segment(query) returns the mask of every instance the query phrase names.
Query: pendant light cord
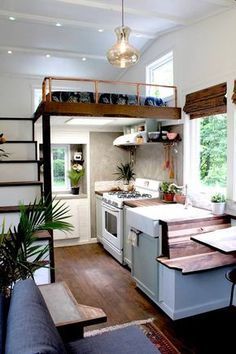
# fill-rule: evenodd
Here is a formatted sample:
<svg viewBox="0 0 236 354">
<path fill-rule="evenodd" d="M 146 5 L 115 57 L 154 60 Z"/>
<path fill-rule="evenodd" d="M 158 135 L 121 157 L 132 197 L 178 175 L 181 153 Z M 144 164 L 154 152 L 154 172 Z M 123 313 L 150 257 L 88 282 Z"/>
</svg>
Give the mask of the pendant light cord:
<svg viewBox="0 0 236 354">
<path fill-rule="evenodd" d="M 124 27 L 124 0 L 122 0 L 122 27 Z"/>
</svg>

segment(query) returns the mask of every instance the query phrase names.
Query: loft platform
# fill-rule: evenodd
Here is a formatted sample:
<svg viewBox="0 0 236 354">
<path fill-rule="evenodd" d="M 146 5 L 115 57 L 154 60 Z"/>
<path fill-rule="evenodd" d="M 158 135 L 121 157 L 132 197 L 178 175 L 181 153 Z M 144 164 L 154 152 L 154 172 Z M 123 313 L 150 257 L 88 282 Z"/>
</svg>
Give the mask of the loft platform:
<svg viewBox="0 0 236 354">
<path fill-rule="evenodd" d="M 45 77 L 42 86 L 42 101 L 34 114 L 35 121 L 41 116 L 45 115 L 54 116 L 72 116 L 95 117 L 114 117 L 145 118 L 168 120 L 176 120 L 181 119 L 181 108 L 177 108 L 177 89 L 175 86 L 155 85 L 140 83 L 136 83 L 115 81 L 95 80 L 75 78 L 53 77 Z M 173 93 L 167 102 L 165 99 L 142 95 L 147 87 L 168 89 L 172 89 Z M 55 91 L 54 86 L 61 82 L 67 82 L 67 86 L 71 89 L 71 85 L 78 91 Z M 122 94 L 117 91 L 117 86 L 121 86 L 125 87 L 125 91 L 132 92 L 132 94 L 128 93 Z M 109 94 L 103 90 L 104 85 L 109 85 Z M 81 85 L 86 85 L 86 91 L 81 91 Z M 80 85 L 79 90 L 77 90 L 77 85 Z M 113 92 L 116 86 L 116 93 Z"/>
</svg>

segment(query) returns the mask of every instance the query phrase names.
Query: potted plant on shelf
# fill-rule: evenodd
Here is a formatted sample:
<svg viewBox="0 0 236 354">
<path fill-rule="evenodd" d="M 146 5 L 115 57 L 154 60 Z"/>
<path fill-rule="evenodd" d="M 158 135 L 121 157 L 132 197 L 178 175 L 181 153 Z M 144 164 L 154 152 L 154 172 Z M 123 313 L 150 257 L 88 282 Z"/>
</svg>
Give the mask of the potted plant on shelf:
<svg viewBox="0 0 236 354">
<path fill-rule="evenodd" d="M 160 185 L 160 190 L 162 193 L 162 197 L 165 202 L 172 202 L 174 201 L 174 197 L 177 191 L 176 185 L 170 182 L 163 181 Z"/>
<path fill-rule="evenodd" d="M 126 191 L 128 191 L 132 189 L 130 182 L 135 179 L 135 173 L 133 167 L 131 163 L 127 163 L 125 164 L 121 163 L 121 164 L 117 166 L 117 172 L 114 173 L 118 176 L 117 179 L 118 180 L 122 180 L 123 182 L 123 189 Z"/>
<path fill-rule="evenodd" d="M 221 193 L 214 193 L 216 194 L 212 195 L 211 199 L 212 213 L 216 215 L 220 215 L 224 214 L 225 208 L 225 195 Z"/>
<path fill-rule="evenodd" d="M 0 291 L 5 297 L 9 297 L 14 284 L 21 279 L 34 278 L 34 272 L 38 269 L 44 267 L 49 267 L 48 261 L 46 261 L 46 257 L 49 251 L 49 245 L 43 246 L 37 243 L 37 232 L 48 230 L 54 230 L 69 231 L 73 230 L 73 226 L 65 220 L 69 217 L 69 208 L 59 200 L 46 203 L 42 197 L 39 201 L 35 200 L 34 203 L 28 206 L 20 205 L 20 217 L 18 225 L 7 230 L 5 228 L 5 222 L 2 223 L 0 234 Z"/>
<path fill-rule="evenodd" d="M 78 163 L 76 163 L 72 165 L 71 170 L 68 171 L 68 178 L 70 179 L 71 183 L 71 190 L 72 194 L 77 195 L 79 194 L 79 188 L 80 190 L 79 184 L 80 178 L 84 176 L 85 172 L 84 168 Z"/>
</svg>

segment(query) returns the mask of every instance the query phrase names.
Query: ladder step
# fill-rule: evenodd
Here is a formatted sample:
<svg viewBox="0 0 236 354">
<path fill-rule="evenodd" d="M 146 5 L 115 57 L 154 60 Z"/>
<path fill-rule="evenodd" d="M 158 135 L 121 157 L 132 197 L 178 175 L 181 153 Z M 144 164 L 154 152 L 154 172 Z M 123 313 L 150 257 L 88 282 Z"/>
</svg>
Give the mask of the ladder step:
<svg viewBox="0 0 236 354">
<path fill-rule="evenodd" d="M 39 185 L 43 185 L 43 182 L 39 181 L 16 181 L 11 182 L 7 181 L 9 182 L 0 182 L 0 187 L 18 186 L 26 186 Z"/>
<path fill-rule="evenodd" d="M 33 141 L 33 133 L 34 129 L 33 124 L 33 120 L 28 118 L 0 118 L 1 126 L 1 133 L 3 133 L 7 140 L 12 141 Z"/>
<path fill-rule="evenodd" d="M 9 154 L 9 156 L 2 159 L 3 163 L 5 161 L 11 162 L 9 161 L 28 161 L 37 160 L 37 144 L 36 142 L 24 141 L 7 141 L 2 148 L 5 152 Z"/>
<path fill-rule="evenodd" d="M 0 164 L 0 182 L 11 181 L 38 181 L 39 179 L 39 168 L 40 162 L 35 160 L 29 161 L 24 161 L 24 163 L 21 159 L 21 161 L 11 161 L 7 162 L 1 161 Z"/>
<path fill-rule="evenodd" d="M 2 160 L 1 159 L 0 164 L 4 164 L 19 163 L 17 164 L 26 163 L 34 163 L 39 164 L 43 163 L 39 160 Z"/>
</svg>

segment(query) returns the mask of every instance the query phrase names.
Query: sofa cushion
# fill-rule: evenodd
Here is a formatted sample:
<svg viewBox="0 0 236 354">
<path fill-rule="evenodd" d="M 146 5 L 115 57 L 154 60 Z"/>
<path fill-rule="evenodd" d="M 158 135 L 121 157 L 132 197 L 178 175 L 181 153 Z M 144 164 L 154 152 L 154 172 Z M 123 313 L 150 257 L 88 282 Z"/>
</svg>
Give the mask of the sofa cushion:
<svg viewBox="0 0 236 354">
<path fill-rule="evenodd" d="M 72 342 L 67 345 L 67 349 L 69 354 L 122 354 L 156 354 L 160 352 L 154 345 L 142 332 L 137 326 L 131 326 L 125 328 L 114 330 L 115 331 L 106 332 L 102 334 L 84 338 L 74 342 Z"/>
<path fill-rule="evenodd" d="M 66 353 L 64 345 L 53 322 L 41 293 L 34 281 L 31 279 L 26 279 L 28 280 L 19 281 L 14 287 L 11 299 L 7 323 L 7 329 L 5 351 L 6 354 L 58 354 L 58 353 L 62 354 Z"/>
</svg>

